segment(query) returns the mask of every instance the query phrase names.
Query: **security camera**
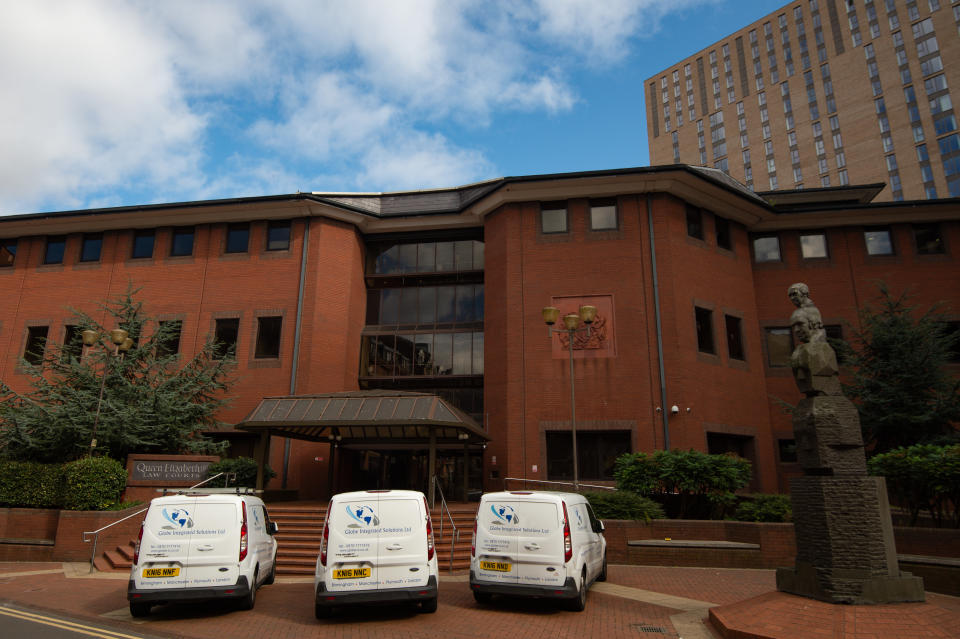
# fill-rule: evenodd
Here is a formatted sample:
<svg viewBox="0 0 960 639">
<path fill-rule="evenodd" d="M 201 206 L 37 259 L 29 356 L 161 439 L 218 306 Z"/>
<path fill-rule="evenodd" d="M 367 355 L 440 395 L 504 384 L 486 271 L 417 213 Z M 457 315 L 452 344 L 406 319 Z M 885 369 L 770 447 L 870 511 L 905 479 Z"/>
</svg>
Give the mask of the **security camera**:
<svg viewBox="0 0 960 639">
<path fill-rule="evenodd" d="M 671 412 L 671 414 L 678 414 L 680 411 L 679 407 L 677 405 L 673 405 L 670 410 Z"/>
</svg>

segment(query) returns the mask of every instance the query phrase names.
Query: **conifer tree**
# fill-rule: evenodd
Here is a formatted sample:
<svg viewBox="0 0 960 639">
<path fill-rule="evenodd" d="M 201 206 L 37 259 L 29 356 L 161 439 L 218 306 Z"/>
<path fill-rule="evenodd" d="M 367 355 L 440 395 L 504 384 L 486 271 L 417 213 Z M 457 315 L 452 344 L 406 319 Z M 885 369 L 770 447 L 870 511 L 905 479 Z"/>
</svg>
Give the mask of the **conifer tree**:
<svg viewBox="0 0 960 639">
<path fill-rule="evenodd" d="M 30 376 L 30 391 L 20 394 L 0 379 L 0 455 L 9 459 L 55 462 L 75 459 L 88 455 L 92 439 L 96 439 L 95 453 L 123 461 L 128 453 L 150 453 L 163 454 L 217 452 L 226 448 L 203 433 L 219 427 L 214 415 L 227 403 L 226 392 L 232 384 L 233 353 L 220 353 L 211 339 L 187 362 L 171 346 L 179 339 L 180 327 L 176 322 L 158 322 L 144 313 L 143 302 L 135 298 L 137 291 L 129 287 L 126 293 L 101 305 L 107 319 L 103 326 L 89 315 L 74 309 L 72 323 L 79 328 L 68 344 L 49 342 L 37 366 L 21 359 L 20 368 Z M 133 343 L 127 351 L 120 351 L 111 342 L 107 332 L 116 327 L 126 330 Z M 98 332 L 95 345 L 84 348 L 79 333 L 88 329 Z"/>
</svg>

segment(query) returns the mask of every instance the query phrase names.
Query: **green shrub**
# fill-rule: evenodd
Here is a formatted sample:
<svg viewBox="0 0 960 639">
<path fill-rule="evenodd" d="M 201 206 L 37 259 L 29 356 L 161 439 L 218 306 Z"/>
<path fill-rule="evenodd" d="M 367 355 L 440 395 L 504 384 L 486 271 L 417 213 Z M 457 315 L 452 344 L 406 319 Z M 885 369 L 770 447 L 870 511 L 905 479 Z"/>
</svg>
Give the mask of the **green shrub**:
<svg viewBox="0 0 960 639">
<path fill-rule="evenodd" d="M 926 444 L 919 444 L 908 447 L 873 456 L 867 461 L 870 474 L 884 476 L 892 502 L 910 510 L 910 525 L 915 525 L 922 510 L 927 510 L 937 527 L 946 526 L 960 528 L 960 444 L 941 446 Z"/>
<path fill-rule="evenodd" d="M 596 516 L 601 519 L 614 519 L 631 520 L 648 522 L 652 519 L 664 518 L 664 514 L 661 506 L 652 500 L 632 492 L 618 490 L 616 491 L 601 491 L 584 493 L 591 505 Z"/>
<path fill-rule="evenodd" d="M 57 508 L 61 505 L 63 493 L 63 466 L 58 464 L 43 464 L 35 462 L 4 461 L 0 463 L 0 506 L 12 507 Z"/>
<path fill-rule="evenodd" d="M 729 454 L 708 454 L 693 450 L 656 451 L 651 455 L 644 453 L 635 453 L 623 455 L 617 459 L 614 472 L 618 488 L 653 498 L 662 503 L 668 516 L 697 519 L 722 517 L 731 503 L 732 493 L 748 484 L 752 477 L 750 461 Z"/>
<path fill-rule="evenodd" d="M 773 494 L 755 494 L 745 497 L 739 504 L 733 517 L 736 521 L 763 522 L 788 522 L 792 520 L 792 509 L 789 495 Z"/>
<path fill-rule="evenodd" d="M 87 457 L 64 464 L 64 481 L 63 508 L 69 510 L 105 510 L 118 503 L 125 486 L 127 475 L 125 468 L 119 461 L 106 457 Z"/>
<path fill-rule="evenodd" d="M 211 477 L 220 473 L 236 473 L 236 480 L 230 482 L 230 486 L 254 487 L 256 483 L 257 471 L 257 463 L 254 459 L 247 457 L 237 457 L 239 458 L 224 459 L 210 466 L 207 472 L 207 477 Z M 205 484 L 204 487 L 226 487 L 226 476 L 222 476 Z M 277 475 L 267 464 L 264 468 L 264 487 L 271 478 Z"/>
</svg>

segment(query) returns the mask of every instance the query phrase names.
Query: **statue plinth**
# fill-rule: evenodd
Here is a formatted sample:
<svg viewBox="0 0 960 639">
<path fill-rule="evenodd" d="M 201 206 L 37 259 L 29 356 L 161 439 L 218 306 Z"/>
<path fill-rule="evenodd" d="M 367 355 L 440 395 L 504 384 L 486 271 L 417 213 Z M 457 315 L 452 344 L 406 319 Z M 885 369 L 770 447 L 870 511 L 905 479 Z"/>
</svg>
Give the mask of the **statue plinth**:
<svg viewBox="0 0 960 639">
<path fill-rule="evenodd" d="M 798 387 L 805 396 L 793 410 L 793 423 L 798 459 L 805 476 L 791 480 L 791 498 L 797 549 L 796 567 L 777 569 L 777 590 L 833 603 L 866 604 L 925 601 L 922 579 L 899 570 L 884 478 L 867 476 L 859 417 L 856 407 L 842 395 L 835 352 L 826 341 L 820 313 L 809 297 L 809 290 L 803 283 L 790 286 L 790 297 L 797 308 L 790 319 L 798 343 L 790 359 Z"/>
</svg>

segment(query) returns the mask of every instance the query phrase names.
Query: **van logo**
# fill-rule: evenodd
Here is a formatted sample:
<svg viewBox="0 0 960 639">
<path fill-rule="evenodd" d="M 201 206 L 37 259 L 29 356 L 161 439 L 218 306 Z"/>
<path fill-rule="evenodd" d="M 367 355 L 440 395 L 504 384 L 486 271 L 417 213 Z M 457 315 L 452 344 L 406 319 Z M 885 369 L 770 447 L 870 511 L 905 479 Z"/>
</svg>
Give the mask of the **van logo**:
<svg viewBox="0 0 960 639">
<path fill-rule="evenodd" d="M 514 509 L 514 508 L 508 505 L 503 505 L 491 504 L 491 510 L 497 519 L 491 523 L 497 524 L 500 523 L 505 523 L 513 525 L 519 525 L 519 518 Z"/>
<path fill-rule="evenodd" d="M 380 526 L 380 520 L 369 505 L 350 505 L 348 504 L 346 508 L 347 512 L 351 518 L 357 522 L 348 525 L 349 528 L 354 528 L 376 526 Z"/>
<path fill-rule="evenodd" d="M 184 509 L 177 509 L 169 512 L 165 507 L 162 511 L 162 517 L 173 525 L 165 525 L 160 527 L 163 529 L 171 529 L 194 528 L 194 523 L 188 511 Z"/>
<path fill-rule="evenodd" d="M 578 508 L 574 508 L 573 511 L 576 516 L 577 520 L 577 527 L 578 529 L 583 527 L 583 521 L 582 516 Z"/>
</svg>

